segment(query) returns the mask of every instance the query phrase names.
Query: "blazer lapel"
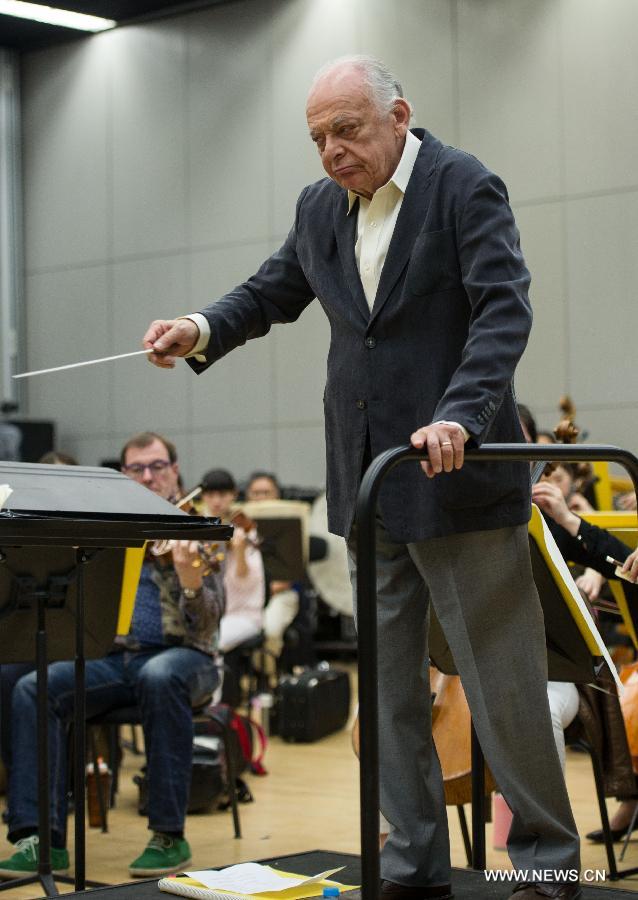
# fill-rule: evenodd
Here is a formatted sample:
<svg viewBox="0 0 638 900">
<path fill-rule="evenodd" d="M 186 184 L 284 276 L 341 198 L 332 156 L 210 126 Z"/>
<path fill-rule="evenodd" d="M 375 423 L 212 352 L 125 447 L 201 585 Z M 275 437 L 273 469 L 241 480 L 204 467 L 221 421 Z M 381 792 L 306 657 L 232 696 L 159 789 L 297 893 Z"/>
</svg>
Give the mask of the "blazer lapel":
<svg viewBox="0 0 638 900">
<path fill-rule="evenodd" d="M 356 264 L 355 251 L 357 216 L 358 206 L 354 207 L 348 215 L 348 206 L 347 191 L 336 193 L 333 208 L 334 227 L 337 245 L 346 283 L 352 295 L 354 307 L 363 316 L 366 326 L 370 317 L 370 312 Z"/>
<path fill-rule="evenodd" d="M 383 268 L 370 318 L 370 325 L 378 315 L 409 261 L 414 243 L 425 221 L 430 201 L 432 189 L 432 178 L 441 142 L 425 131 L 421 148 L 410 177 Z M 420 130 L 416 136 L 422 136 Z"/>
</svg>

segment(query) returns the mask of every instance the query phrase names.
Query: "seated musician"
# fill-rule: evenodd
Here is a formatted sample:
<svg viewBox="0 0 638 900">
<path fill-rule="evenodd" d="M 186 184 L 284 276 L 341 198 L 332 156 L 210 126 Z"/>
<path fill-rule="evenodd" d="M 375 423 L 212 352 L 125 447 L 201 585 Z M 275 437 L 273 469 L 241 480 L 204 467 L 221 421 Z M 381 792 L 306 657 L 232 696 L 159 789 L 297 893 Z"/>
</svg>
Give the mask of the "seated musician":
<svg viewBox="0 0 638 900">
<path fill-rule="evenodd" d="M 300 610 L 300 598 L 299 593 L 292 581 L 268 579 L 267 588 L 268 603 L 264 611 L 265 646 L 273 657 L 280 657 L 283 648 L 286 629 L 293 623 Z M 274 474 L 263 470 L 255 470 L 247 479 L 244 498 L 248 501 L 279 500 L 282 496 L 282 490 L 278 479 Z"/>
<path fill-rule="evenodd" d="M 630 552 L 629 548 L 606 531 L 584 521 L 577 513 L 592 509 L 583 495 L 574 490 L 573 474 L 569 464 L 559 464 L 536 484 L 532 486 L 532 500 L 541 510 L 558 548 L 565 559 L 586 567 L 584 573 L 576 579 L 577 586 L 592 601 L 597 599 L 604 578 L 614 578 L 614 566 L 606 561 L 607 556 L 624 561 Z M 576 687 L 573 683 L 548 681 L 548 692 L 554 736 L 563 768 L 565 756 L 564 730 L 576 716 L 579 702 Z M 532 443 L 539 442 L 534 417 L 526 406 L 519 404 L 519 414 L 526 440 Z"/>
<path fill-rule="evenodd" d="M 582 496 L 574 497 L 571 491 L 571 474 L 568 466 L 558 466 L 552 475 L 532 487 L 532 498 L 542 511 L 559 549 L 566 559 L 587 566 L 584 574 L 577 579 L 576 584 L 592 601 L 597 599 L 602 584 L 606 578 L 615 578 L 615 565 L 607 561 L 608 556 L 623 563 L 623 570 L 634 583 L 638 581 L 638 549 L 632 553 L 628 547 L 608 532 L 584 521 L 577 513 L 585 510 Z M 553 725 L 557 744 L 564 747 L 564 741 L 560 724 L 560 713 L 567 708 L 567 698 L 571 688 L 575 692 L 575 686 L 550 681 L 548 688 Z M 610 823 L 613 839 L 618 840 L 624 837 L 631 822 L 637 799 L 622 800 Z M 519 410 L 524 431 L 528 440 L 534 442 L 535 423 L 528 409 L 521 406 Z M 586 834 L 588 838 L 596 843 L 605 840 L 601 829 Z"/>
<path fill-rule="evenodd" d="M 172 557 L 148 555 L 143 565 L 129 632 L 105 658 L 86 661 L 86 704 L 88 718 L 115 708 L 138 704 L 141 710 L 147 757 L 149 828 L 153 834 L 145 850 L 129 865 L 131 876 L 158 876 L 184 869 L 190 862 L 190 849 L 183 833 L 190 781 L 193 737 L 192 706 L 208 698 L 218 683 L 218 669 L 216 664 L 217 632 L 224 602 L 221 573 L 201 566 L 196 542 L 174 542 Z M 9 797 L 9 840 L 17 845 L 12 857 L 0 861 L 0 878 L 13 878 L 38 871 L 38 798 L 36 720 L 36 680 L 34 672 L 21 678 L 14 687 L 12 709 L 12 764 Z M 63 873 L 70 867 L 66 844 L 67 727 L 73 715 L 74 663 L 56 662 L 48 666 L 50 783 L 53 795 L 51 806 L 52 870 Z M 147 432 L 129 439 L 121 453 L 122 472 L 169 501 L 177 499 L 179 469 L 175 447 L 165 437 Z"/>
<path fill-rule="evenodd" d="M 263 627 L 263 611 L 265 599 L 265 580 L 263 560 L 256 543 L 257 532 L 254 526 L 247 533 L 240 520 L 234 523 L 233 538 L 228 542 L 224 579 L 226 602 L 225 611 L 219 626 L 219 649 L 225 653 L 260 634 Z M 201 482 L 203 502 L 207 515 L 218 517 L 227 522 L 231 519 L 231 508 L 237 498 L 237 486 L 231 473 L 222 469 L 213 469 L 204 475 Z"/>
<path fill-rule="evenodd" d="M 266 471 L 256 470 L 248 478 L 245 490 L 245 499 L 248 501 L 269 500 L 280 499 L 282 495 L 279 482 L 275 475 Z"/>
<path fill-rule="evenodd" d="M 631 554 L 629 548 L 606 531 L 583 521 L 567 507 L 563 497 L 554 485 L 540 483 L 533 488 L 532 495 L 534 501 L 549 517 L 548 522 L 558 523 L 559 532 L 554 525 L 552 531 L 560 550 L 570 560 L 588 565 L 608 578 L 615 578 L 615 564 L 607 562 L 607 555 L 624 563 L 623 569 L 634 582 L 638 580 L 638 549 Z M 630 825 L 637 802 L 636 798 L 622 799 L 610 822 L 610 826 L 613 839 L 617 841 L 624 838 Z M 586 834 L 587 838 L 597 843 L 605 841 L 602 828 Z M 599 590 L 597 586 L 594 596 L 590 594 L 590 599 L 595 599 Z"/>
</svg>

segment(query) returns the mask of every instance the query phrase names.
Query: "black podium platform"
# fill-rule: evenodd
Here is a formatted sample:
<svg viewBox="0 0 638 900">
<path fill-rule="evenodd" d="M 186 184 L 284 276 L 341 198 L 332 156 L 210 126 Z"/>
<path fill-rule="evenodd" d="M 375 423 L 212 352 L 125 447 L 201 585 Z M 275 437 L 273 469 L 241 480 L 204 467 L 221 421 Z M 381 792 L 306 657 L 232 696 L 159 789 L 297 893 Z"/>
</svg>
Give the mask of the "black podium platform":
<svg viewBox="0 0 638 900">
<path fill-rule="evenodd" d="M 311 875 L 341 866 L 346 867 L 333 877 L 343 884 L 361 884 L 361 859 L 355 855 L 323 850 L 314 850 L 303 853 L 280 857 L 259 860 L 259 862 L 287 871 L 305 875 Z M 470 870 L 453 869 L 452 884 L 456 900 L 507 900 L 511 893 L 512 885 L 488 883 L 483 873 Z M 157 886 L 158 880 L 154 879 L 93 890 L 88 895 L 99 900 L 168 900 L 174 895 L 160 891 Z M 583 900 L 627 900 L 636 896 L 636 892 L 625 890 L 583 885 Z M 79 897 L 80 893 L 72 893 L 64 897 Z"/>
</svg>

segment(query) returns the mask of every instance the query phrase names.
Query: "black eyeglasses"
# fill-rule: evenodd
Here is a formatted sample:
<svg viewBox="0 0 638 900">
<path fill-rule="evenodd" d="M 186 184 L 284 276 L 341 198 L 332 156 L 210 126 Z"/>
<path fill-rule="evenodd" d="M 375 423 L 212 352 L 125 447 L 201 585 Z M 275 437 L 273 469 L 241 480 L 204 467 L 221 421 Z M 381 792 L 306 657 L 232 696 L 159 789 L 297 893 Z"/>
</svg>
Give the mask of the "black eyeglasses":
<svg viewBox="0 0 638 900">
<path fill-rule="evenodd" d="M 147 468 L 154 474 L 160 474 L 173 464 L 169 461 L 165 460 L 156 460 L 148 464 L 135 463 L 128 465 L 123 465 L 121 470 L 136 477 L 142 476 Z"/>
</svg>

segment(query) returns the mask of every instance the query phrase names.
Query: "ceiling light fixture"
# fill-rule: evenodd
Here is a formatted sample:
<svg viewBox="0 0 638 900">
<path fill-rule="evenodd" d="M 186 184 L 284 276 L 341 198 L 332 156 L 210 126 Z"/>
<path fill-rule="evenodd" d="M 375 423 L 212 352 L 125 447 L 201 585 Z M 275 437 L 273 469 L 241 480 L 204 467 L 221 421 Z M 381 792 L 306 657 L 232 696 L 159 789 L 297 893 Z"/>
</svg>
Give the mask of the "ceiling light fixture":
<svg viewBox="0 0 638 900">
<path fill-rule="evenodd" d="M 82 31 L 97 32 L 107 30 L 116 26 L 116 21 L 104 18 L 38 4 L 26 2 L 22 0 L 0 0 L 0 14 L 3 14 Z"/>
</svg>

